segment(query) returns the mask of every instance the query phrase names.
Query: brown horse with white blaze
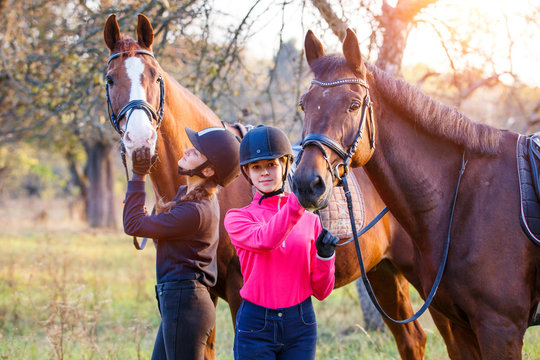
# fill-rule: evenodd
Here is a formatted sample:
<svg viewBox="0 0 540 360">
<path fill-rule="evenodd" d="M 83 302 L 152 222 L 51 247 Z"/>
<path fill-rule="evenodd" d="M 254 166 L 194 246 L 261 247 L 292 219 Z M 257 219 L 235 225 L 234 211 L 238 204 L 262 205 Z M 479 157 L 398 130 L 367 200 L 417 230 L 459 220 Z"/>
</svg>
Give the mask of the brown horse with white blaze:
<svg viewBox="0 0 540 360">
<path fill-rule="evenodd" d="M 104 29 L 104 38 L 111 55 L 107 70 L 107 94 L 113 125 L 120 134 L 128 156 L 139 147 L 147 147 L 158 153 L 159 158 L 150 175 L 156 196 L 166 201 L 172 199 L 180 185 L 185 184 L 185 177 L 177 175 L 177 161 L 190 144 L 184 130 L 185 125 L 197 131 L 212 126 L 222 126 L 221 121 L 203 102 L 171 78 L 160 66 L 152 54 L 153 30 L 149 21 L 144 15 L 139 15 L 137 27 L 137 41 L 121 34 L 115 15 L 110 15 Z M 361 239 L 367 270 L 379 264 L 371 274 L 377 294 L 383 300 L 383 307 L 393 316 L 406 317 L 412 314 L 408 291 L 408 283 L 390 261 L 380 261 L 392 257 L 391 242 L 411 244 L 407 235 L 391 215 L 386 217 Z M 241 301 L 239 291 L 243 283 L 238 258 L 223 226 L 223 217 L 228 209 L 243 207 L 252 200 L 252 188 L 242 176 L 220 191 L 219 198 L 221 212 L 218 254 L 218 278 L 216 286 L 210 290 L 216 304 L 219 296 L 229 303 L 233 322 Z M 426 337 L 418 322 L 405 325 L 388 324 L 395 337 L 400 354 L 405 359 L 423 359 Z M 336 288 L 349 283 L 361 276 L 355 256 L 353 243 L 338 248 L 336 262 Z M 363 171 L 357 171 L 358 179 L 364 195 L 367 217 L 373 217 L 385 206 Z M 206 358 L 214 358 L 215 330 L 206 351 Z M 404 252 L 397 251 L 397 255 L 409 257 L 412 253 L 412 248 Z M 239 135 L 239 131 L 227 125 L 223 125 Z"/>
<path fill-rule="evenodd" d="M 301 100 L 305 115 L 303 135 L 322 134 L 333 139 L 346 149 L 350 148 L 359 132 L 361 136 L 351 163 L 353 167 L 363 166 L 388 208 L 413 239 L 417 255 L 412 268 L 417 272 L 421 295 L 425 296 L 430 290 L 443 255 L 443 240 L 449 236 L 451 240 L 446 267 L 432 306 L 450 321 L 449 335 L 455 342 L 448 350 L 452 359 L 521 359 L 524 333 L 529 325 L 540 299 L 540 249 L 525 235 L 520 225 L 520 198 L 516 160 L 516 145 L 518 134 L 473 122 L 452 108 L 440 104 L 404 81 L 396 79 L 362 60 L 357 38 L 349 29 L 343 45 L 343 55 L 325 55 L 322 45 L 310 30 L 306 36 L 306 55 L 315 79 Z M 304 206 L 315 206 L 323 201 L 326 193 L 305 187 L 316 178 L 323 179 L 323 186 L 332 186 L 333 180 L 321 159 L 321 153 L 316 147 L 306 147 L 295 174 L 297 195 Z M 364 117 L 365 123 L 361 124 L 361 106 L 366 99 L 373 109 L 373 115 Z M 458 174 L 464 165 L 465 170 L 459 182 Z M 321 83 L 337 83 L 333 86 L 323 87 Z M 335 153 L 330 161 L 340 162 Z"/>
</svg>

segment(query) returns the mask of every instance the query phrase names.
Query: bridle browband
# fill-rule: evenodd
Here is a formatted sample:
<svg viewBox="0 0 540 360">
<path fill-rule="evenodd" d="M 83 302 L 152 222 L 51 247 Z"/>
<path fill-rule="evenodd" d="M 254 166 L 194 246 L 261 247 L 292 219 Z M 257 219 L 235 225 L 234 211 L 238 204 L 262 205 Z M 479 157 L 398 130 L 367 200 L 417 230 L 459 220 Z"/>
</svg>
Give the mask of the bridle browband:
<svg viewBox="0 0 540 360">
<path fill-rule="evenodd" d="M 362 79 L 356 78 L 343 78 L 345 79 L 340 79 L 328 82 L 323 82 L 316 79 L 312 79 L 311 83 L 322 87 L 332 87 L 341 85 L 346 84 L 355 84 L 355 83 L 359 84 L 367 89 L 369 89 L 369 84 L 368 86 L 367 82 Z"/>
<path fill-rule="evenodd" d="M 126 51 L 122 52 L 118 52 L 111 54 L 108 60 L 108 66 L 112 60 L 117 58 L 121 56 L 122 55 L 130 53 L 129 51 Z M 134 51 L 136 52 L 134 53 L 148 55 L 155 59 L 153 53 L 147 50 L 139 49 L 138 49 Z"/>
<path fill-rule="evenodd" d="M 322 152 L 324 160 L 326 161 L 328 168 L 334 179 L 338 179 L 338 184 L 341 184 L 341 177 L 348 175 L 349 166 L 350 162 L 356 151 L 358 144 L 362 137 L 366 120 L 366 117 L 369 112 L 370 123 L 368 127 L 371 152 L 375 150 L 375 127 L 372 104 L 369 94 L 369 86 L 365 80 L 357 78 L 345 78 L 332 81 L 325 82 L 315 79 L 311 81 L 311 85 L 316 85 L 322 87 L 333 87 L 348 84 L 358 84 L 365 88 L 366 94 L 363 99 L 359 128 L 353 142 L 347 152 L 339 142 L 324 134 L 311 133 L 305 136 L 301 143 L 301 150 L 297 158 L 297 165 L 299 162 L 305 147 L 309 145 L 315 146 Z M 323 145 L 325 145 L 337 154 L 343 161 L 332 168 L 327 152 Z M 343 175 L 339 176 L 339 168 L 343 166 Z"/>
<path fill-rule="evenodd" d="M 163 76 L 159 76 L 158 80 L 160 83 L 160 103 L 157 112 L 151 104 L 144 100 L 130 100 L 116 115 L 112 107 L 109 92 L 109 85 L 107 81 L 106 86 L 106 93 L 107 107 L 109 119 L 113 127 L 121 137 L 121 149 L 120 153 L 127 180 L 129 181 L 129 175 L 126 160 L 125 146 L 123 140 L 123 135 L 124 131 L 120 128 L 120 122 L 125 116 L 126 120 L 126 128 L 133 110 L 143 110 L 148 117 L 151 124 L 156 120 L 156 132 L 159 130 L 163 117 L 165 96 Z M 131 51 L 118 52 L 111 54 L 108 60 L 108 66 L 111 61 L 125 54 L 138 54 L 151 56 L 156 61 L 154 54 L 148 50 L 138 49 L 137 50 Z M 135 235 L 133 238 L 133 244 L 137 250 L 142 250 L 146 246 L 147 238 L 144 238 L 140 245 Z"/>
<path fill-rule="evenodd" d="M 165 99 L 164 82 L 161 76 L 157 79 L 160 83 L 160 103 L 157 112 L 151 104 L 144 100 L 133 100 L 129 102 L 120 110 L 118 114 L 114 113 L 110 99 L 109 90 L 109 85 L 107 82 L 106 86 L 107 108 L 110 122 L 114 128 L 122 137 L 123 131 L 120 127 L 120 121 L 126 116 L 126 125 L 133 110 L 143 110 L 146 114 L 151 122 L 156 121 L 156 132 L 159 128 L 163 117 L 163 107 Z M 127 52 L 118 52 L 111 54 L 108 60 L 108 66 L 111 61 L 125 54 L 134 53 L 128 50 Z M 139 54 L 151 56 L 155 60 L 153 53 L 142 49 L 134 50 L 135 54 Z"/>
</svg>

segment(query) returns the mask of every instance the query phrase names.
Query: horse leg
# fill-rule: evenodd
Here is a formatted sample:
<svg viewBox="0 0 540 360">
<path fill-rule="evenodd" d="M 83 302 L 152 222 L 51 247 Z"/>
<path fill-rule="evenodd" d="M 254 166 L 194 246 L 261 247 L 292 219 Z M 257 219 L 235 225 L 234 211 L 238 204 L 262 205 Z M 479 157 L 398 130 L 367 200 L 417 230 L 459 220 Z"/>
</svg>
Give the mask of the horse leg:
<svg viewBox="0 0 540 360">
<path fill-rule="evenodd" d="M 450 322 L 450 331 L 456 345 L 452 347 L 453 351 L 451 355 L 449 349 L 449 354 L 452 359 L 469 360 L 476 360 L 481 359 L 479 347 L 476 337 L 474 333 L 470 328 L 457 324 L 453 322 Z M 496 336 L 492 341 L 498 341 Z M 447 347 L 448 349 L 448 342 Z"/>
<path fill-rule="evenodd" d="M 388 315 L 395 319 L 404 319 L 408 318 L 414 314 L 410 301 L 409 294 L 409 283 L 405 278 L 395 267 L 389 260 L 382 260 L 379 264 L 370 270 L 367 275 L 370 281 L 375 294 L 381 306 Z M 394 336 L 398 350 L 402 359 L 423 359 L 424 355 L 426 340 L 426 335 L 417 320 L 406 324 L 398 324 L 384 318 L 385 322 Z"/>
<path fill-rule="evenodd" d="M 433 320 L 443 339 L 446 345 L 448 354 L 450 359 L 457 360 L 479 359 L 480 357 L 478 348 L 478 344 L 475 339 L 475 335 L 469 330 L 458 325 L 453 325 L 451 321 L 448 318 L 433 307 L 430 307 L 429 310 Z"/>
<path fill-rule="evenodd" d="M 215 350 L 216 332 L 217 324 L 215 324 L 213 329 L 208 339 L 205 347 L 204 358 L 206 360 L 214 360 L 215 358 Z M 210 295 L 216 309 L 217 311 L 218 296 L 211 293 L 210 294 Z"/>
<path fill-rule="evenodd" d="M 461 345 L 457 342 L 453 332 L 451 323 L 447 317 L 432 307 L 429 307 L 430 314 L 446 345 L 448 354 L 450 359 L 463 359 L 463 356 L 461 354 Z"/>
<path fill-rule="evenodd" d="M 478 321 L 478 327 L 473 324 L 473 328 L 477 336 L 480 350 L 481 358 L 493 360 L 501 359 L 511 359 L 516 360 L 522 358 L 523 338 L 526 328 L 521 329 L 518 325 L 497 314 L 491 313 Z M 490 321 L 485 321 L 487 319 Z"/>
<path fill-rule="evenodd" d="M 233 327 L 237 326 L 236 325 L 236 315 L 242 301 L 242 299 L 239 293 L 241 288 L 243 285 L 243 278 L 240 271 L 240 266 L 239 261 L 236 256 L 229 264 L 227 274 L 228 274 L 227 279 L 226 294 L 231 314 Z"/>
</svg>

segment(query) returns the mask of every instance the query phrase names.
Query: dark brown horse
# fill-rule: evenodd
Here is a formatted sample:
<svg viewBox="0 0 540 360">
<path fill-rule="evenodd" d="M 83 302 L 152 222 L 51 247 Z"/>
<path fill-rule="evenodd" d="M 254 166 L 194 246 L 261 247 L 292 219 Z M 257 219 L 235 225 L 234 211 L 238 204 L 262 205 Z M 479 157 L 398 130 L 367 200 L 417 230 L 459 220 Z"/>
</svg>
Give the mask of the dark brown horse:
<svg viewBox="0 0 540 360">
<path fill-rule="evenodd" d="M 305 115 L 303 135 L 320 134 L 331 137 L 347 150 L 352 145 L 357 133 L 362 133 L 351 166 L 364 168 L 390 210 L 411 236 L 418 254 L 414 259 L 423 295 L 430 291 L 442 257 L 444 240 L 449 232 L 451 241 L 446 268 L 432 306 L 449 319 L 455 343 L 449 350 L 451 357 L 458 359 L 520 359 L 524 334 L 531 321 L 540 298 L 540 249 L 531 242 L 520 227 L 520 199 L 516 161 L 517 134 L 473 122 L 452 108 L 440 104 L 404 81 L 396 79 L 362 60 L 356 36 L 349 29 L 343 45 L 343 56 L 326 56 L 319 40 L 309 31 L 306 37 L 306 56 L 316 80 L 301 99 Z M 326 193 L 319 188 L 332 187 L 334 181 L 316 146 L 307 146 L 295 174 L 295 184 L 302 205 L 314 207 L 323 202 Z M 372 118 L 367 114 L 363 128 L 360 123 L 363 102 L 368 92 L 374 108 Z M 463 152 L 467 161 L 460 187 L 456 190 Z M 457 190 L 457 199 L 450 233 L 449 227 L 453 198 Z M 322 179 L 324 186 L 313 190 L 308 185 L 316 179 Z M 335 154 L 330 158 L 333 164 L 343 161 Z"/>
<path fill-rule="evenodd" d="M 185 183 L 185 178 L 176 174 L 177 160 L 183 155 L 183 150 L 191 146 L 184 130 L 185 125 L 196 130 L 223 125 L 215 114 L 195 96 L 180 85 L 163 70 L 152 55 L 153 31 L 147 18 L 139 14 L 136 41 L 121 34 L 116 18 L 113 14 L 108 18 L 104 30 L 104 38 L 111 55 L 107 70 L 108 95 L 114 127 L 120 132 L 127 154 L 140 147 L 147 147 L 158 152 L 159 159 L 150 176 L 157 197 L 168 201 L 175 195 L 179 186 Z M 370 269 L 379 264 L 370 275 L 377 293 L 383 301 L 383 306 L 392 316 L 407 317 L 412 314 L 408 291 L 408 283 L 389 261 L 380 261 L 395 255 L 412 259 L 412 244 L 406 234 L 393 217 L 387 215 L 381 222 L 360 239 L 365 255 L 366 268 Z M 239 291 L 243 283 L 238 258 L 223 227 L 223 216 L 228 209 L 246 206 L 252 199 L 252 187 L 241 177 L 220 191 L 221 222 L 218 255 L 218 283 L 211 291 L 215 303 L 218 296 L 228 302 L 233 320 L 241 302 Z M 400 355 L 406 359 L 423 359 L 426 337 L 418 322 L 405 325 L 388 324 L 395 337 Z M 358 278 L 360 274 L 353 243 L 338 248 L 336 266 L 336 287 L 343 286 Z M 355 172 L 364 195 L 367 218 L 373 217 L 385 206 L 364 172 L 360 170 Z M 214 358 L 214 337 L 207 348 L 207 358 Z M 405 250 L 398 250 L 404 245 L 410 247 Z M 226 125 L 232 132 L 236 130 Z"/>
</svg>

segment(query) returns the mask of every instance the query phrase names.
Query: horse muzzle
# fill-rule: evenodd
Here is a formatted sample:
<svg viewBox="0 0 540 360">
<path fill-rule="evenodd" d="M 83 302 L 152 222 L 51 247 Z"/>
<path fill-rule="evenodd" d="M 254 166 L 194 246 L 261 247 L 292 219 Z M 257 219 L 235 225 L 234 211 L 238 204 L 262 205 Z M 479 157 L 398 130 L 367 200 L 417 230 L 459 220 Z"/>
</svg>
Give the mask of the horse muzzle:
<svg viewBox="0 0 540 360">
<path fill-rule="evenodd" d="M 291 186 L 294 193 L 303 207 L 309 210 L 316 210 L 324 208 L 328 205 L 330 198 L 333 184 L 331 175 L 327 173 L 326 177 L 313 170 L 304 172 L 299 168 L 295 172 Z"/>
<path fill-rule="evenodd" d="M 149 121 L 146 115 L 142 110 L 133 112 L 129 121 L 123 134 L 122 140 L 127 151 L 127 155 L 131 156 L 132 152 L 137 149 L 146 147 L 151 149 L 151 155 L 155 152 L 157 141 L 157 132 Z"/>
</svg>

